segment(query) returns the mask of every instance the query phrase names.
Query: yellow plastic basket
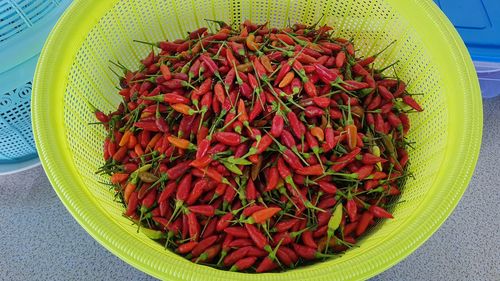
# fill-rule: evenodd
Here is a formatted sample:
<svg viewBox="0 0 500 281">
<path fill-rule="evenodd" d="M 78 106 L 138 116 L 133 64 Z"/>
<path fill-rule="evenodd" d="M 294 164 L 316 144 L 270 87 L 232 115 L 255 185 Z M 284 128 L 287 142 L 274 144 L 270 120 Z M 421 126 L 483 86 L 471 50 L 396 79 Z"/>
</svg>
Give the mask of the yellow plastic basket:
<svg viewBox="0 0 500 281">
<path fill-rule="evenodd" d="M 37 147 L 42 164 L 55 190 L 72 215 L 102 245 L 126 262 L 156 277 L 173 280 L 333 280 L 368 278 L 388 268 L 407 256 L 433 234 L 453 210 L 466 188 L 474 169 L 480 146 L 482 127 L 482 104 L 477 78 L 466 48 L 451 24 L 431 1 L 413 0 L 303 0 L 291 1 L 247 0 L 209 0 L 205 1 L 185 0 L 80 0 L 73 3 L 60 20 L 51 34 L 41 55 L 34 82 L 32 119 Z M 122 216 L 122 207 L 113 200 L 113 193 L 104 185 L 97 182 L 108 180 L 94 173 L 103 162 L 102 149 L 105 132 L 101 127 L 88 124 L 95 121 L 84 100 L 106 111 L 114 110 L 120 99 L 115 88 L 117 80 L 108 68 L 108 60 L 120 61 L 130 68 L 137 68 L 139 59 L 151 51 L 147 46 L 133 43 L 133 39 L 155 42 L 167 38 L 171 40 L 185 36 L 187 31 L 206 25 L 205 18 L 239 22 L 247 18 L 259 23 L 269 21 L 271 26 L 281 27 L 290 22 L 314 23 L 323 15 L 322 22 L 336 27 L 336 35 L 354 39 L 360 54 L 373 54 L 396 38 L 398 42 L 380 57 L 381 67 L 399 59 L 397 74 L 409 84 L 409 92 L 425 94 L 417 98 L 425 109 L 424 113 L 411 115 L 412 128 L 408 138 L 416 143 L 416 148 L 410 152 L 410 170 L 415 176 L 407 180 L 399 203 L 393 210 L 395 218 L 377 225 L 357 247 L 334 259 L 283 273 L 255 274 L 232 273 L 192 263 L 167 250 L 144 235 L 136 233 L 137 228 Z"/>
</svg>

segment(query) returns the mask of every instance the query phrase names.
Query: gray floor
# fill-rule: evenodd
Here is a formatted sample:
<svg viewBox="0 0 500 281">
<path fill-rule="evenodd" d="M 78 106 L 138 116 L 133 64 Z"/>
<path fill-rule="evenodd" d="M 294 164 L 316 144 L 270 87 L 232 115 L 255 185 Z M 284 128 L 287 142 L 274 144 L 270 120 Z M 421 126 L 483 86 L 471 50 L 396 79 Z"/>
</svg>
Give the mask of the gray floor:
<svg viewBox="0 0 500 281">
<path fill-rule="evenodd" d="M 33 169 L 9 176 L 0 176 L 0 248 L 0 280 L 151 280 L 152 278 L 133 268 L 114 256 L 97 243 L 78 225 L 60 202 L 50 185 L 41 166 Z M 476 170 L 468 189 L 456 209 L 440 229 L 421 247 L 403 261 L 373 279 L 374 280 L 500 280 L 500 188 L 500 170 L 497 165 L 500 159 L 500 97 L 484 101 L 484 131 L 482 148 Z"/>
</svg>

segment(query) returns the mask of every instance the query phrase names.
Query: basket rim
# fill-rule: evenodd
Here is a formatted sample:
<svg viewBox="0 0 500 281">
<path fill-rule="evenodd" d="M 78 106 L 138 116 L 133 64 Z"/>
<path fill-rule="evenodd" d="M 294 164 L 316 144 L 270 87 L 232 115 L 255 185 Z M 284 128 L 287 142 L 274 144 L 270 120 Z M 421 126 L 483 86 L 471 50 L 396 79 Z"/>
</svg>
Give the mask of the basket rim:
<svg viewBox="0 0 500 281">
<path fill-rule="evenodd" d="M 333 278 L 326 262 L 317 266 L 284 272 L 255 275 L 228 272 L 191 264 L 189 272 L 180 273 L 183 267 L 175 268 L 174 263 L 184 263 L 176 259 L 167 265 L 152 261 L 139 245 L 132 245 L 131 241 L 116 237 L 113 231 L 119 228 L 103 223 L 109 221 L 109 215 L 95 204 L 89 205 L 84 203 L 96 203 L 94 198 L 79 198 L 75 196 L 84 194 L 80 191 L 71 187 L 84 185 L 80 178 L 69 178 L 67 174 L 77 174 L 77 168 L 72 164 L 63 122 L 63 105 L 67 74 L 81 44 L 85 38 L 79 34 L 87 34 L 104 14 L 118 1 L 78 0 L 73 2 L 57 23 L 46 42 L 41 54 L 35 74 L 32 93 L 32 118 L 35 141 L 41 162 L 52 185 L 60 199 L 79 224 L 104 247 L 129 264 L 155 277 L 166 279 L 178 279 L 191 280 L 199 278 L 207 280 L 217 280 L 223 278 L 232 280 L 261 279 L 266 278 L 291 280 L 316 277 L 320 280 L 328 280 Z M 373 257 L 360 267 L 345 274 L 343 278 L 364 279 L 373 276 L 392 266 L 406 257 L 422 244 L 436 231 L 454 209 L 465 191 L 472 175 L 479 153 L 482 134 L 482 106 L 481 95 L 477 78 L 471 59 L 463 42 L 450 22 L 432 1 L 408 0 L 410 1 L 386 0 L 415 30 L 420 36 L 428 38 L 424 43 L 428 51 L 434 55 L 437 67 L 449 69 L 446 65 L 459 65 L 464 67 L 451 69 L 445 80 L 455 82 L 446 84 L 447 90 L 465 92 L 446 104 L 452 112 L 460 113 L 448 123 L 449 135 L 453 137 L 453 141 L 448 140 L 441 166 L 446 162 L 447 173 L 439 172 L 433 184 L 453 187 L 439 192 L 438 196 L 447 197 L 447 202 L 438 204 L 427 196 L 413 214 L 400 228 L 410 225 L 421 227 L 418 233 L 414 233 L 407 227 L 382 243 L 393 246 L 384 252 L 384 257 Z M 425 204 L 433 209 L 428 216 L 416 216 Z M 97 213 L 103 216 L 97 220 L 91 215 Z M 139 237 L 127 237 L 135 241 Z M 368 249 L 368 254 L 375 249 Z M 63 48 L 61 41 L 66 43 Z"/>
</svg>

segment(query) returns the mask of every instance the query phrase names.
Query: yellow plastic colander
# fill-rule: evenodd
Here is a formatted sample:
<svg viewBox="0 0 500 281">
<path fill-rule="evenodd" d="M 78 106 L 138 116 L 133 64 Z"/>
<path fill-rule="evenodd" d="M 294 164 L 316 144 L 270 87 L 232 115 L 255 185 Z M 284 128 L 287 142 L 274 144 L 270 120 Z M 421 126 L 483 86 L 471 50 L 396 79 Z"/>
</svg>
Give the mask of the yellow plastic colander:
<svg viewBox="0 0 500 281">
<path fill-rule="evenodd" d="M 482 131 L 482 104 L 477 78 L 466 48 L 451 24 L 431 1 L 413 0 L 301 0 L 293 1 L 247 0 L 209 0 L 205 1 L 185 0 L 80 0 L 73 3 L 60 20 L 49 37 L 40 58 L 34 81 L 32 104 L 32 118 L 36 143 L 41 162 L 55 190 L 72 215 L 102 245 L 128 263 L 156 277 L 174 280 L 332 280 L 368 278 L 390 267 L 410 254 L 436 231 L 455 207 L 466 188 L 478 157 Z M 395 68 L 398 76 L 409 83 L 409 92 L 425 94 L 416 98 L 425 109 L 423 113 L 410 115 L 412 127 L 408 140 L 416 142 L 415 149 L 411 150 L 409 170 L 415 176 L 406 181 L 400 203 L 393 208 L 395 219 L 381 222 L 354 248 L 334 259 L 282 273 L 258 274 L 233 273 L 195 264 L 167 250 L 144 235 L 136 233 L 137 228 L 122 216 L 122 206 L 113 200 L 113 192 L 99 181 L 109 180 L 94 173 L 103 163 L 102 148 L 105 132 L 101 126 L 88 125 L 96 120 L 86 105 L 86 100 L 107 112 L 115 109 L 120 100 L 114 87 L 118 81 L 108 68 L 109 60 L 120 61 L 133 70 L 150 50 L 147 46 L 135 43 L 133 39 L 153 42 L 184 37 L 186 32 L 206 25 L 204 18 L 238 22 L 248 18 L 258 23 L 269 21 L 271 26 L 282 27 L 290 21 L 311 24 L 321 18 L 320 22 L 335 26 L 338 37 L 353 38 L 360 55 L 374 54 L 396 38 L 396 43 L 379 58 L 379 67 L 400 60 Z"/>
</svg>

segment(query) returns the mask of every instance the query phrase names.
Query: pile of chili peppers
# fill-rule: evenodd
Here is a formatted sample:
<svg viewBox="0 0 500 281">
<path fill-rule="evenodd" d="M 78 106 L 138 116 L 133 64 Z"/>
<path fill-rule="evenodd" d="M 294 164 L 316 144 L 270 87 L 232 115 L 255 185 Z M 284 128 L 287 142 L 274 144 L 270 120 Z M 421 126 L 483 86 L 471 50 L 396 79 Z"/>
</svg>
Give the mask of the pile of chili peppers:
<svg viewBox="0 0 500 281">
<path fill-rule="evenodd" d="M 297 267 L 311 260 L 322 260 L 352 247 L 377 218 L 393 218 L 387 209 L 392 196 L 398 195 L 408 160 L 406 135 L 410 127 L 408 113 L 423 110 L 408 93 L 404 81 L 383 75 L 384 69 L 375 69 L 373 65 L 377 55 L 357 59 L 353 42 L 340 38 L 332 38 L 332 27 L 299 24 L 279 29 L 246 21 L 235 28 L 218 21 L 214 32 L 205 27 L 193 31 L 184 39 L 154 43 L 154 49 L 142 60 L 140 70 L 132 71 L 115 62 L 122 70 L 119 93 L 124 99 L 115 112 L 107 114 L 93 108 L 99 123 L 104 125 L 108 133 L 104 143 L 104 164 L 97 172 L 110 175 L 113 188 L 126 209 L 124 213 L 149 235 L 173 251 L 195 262 L 233 271 L 264 272 Z"/>
</svg>

